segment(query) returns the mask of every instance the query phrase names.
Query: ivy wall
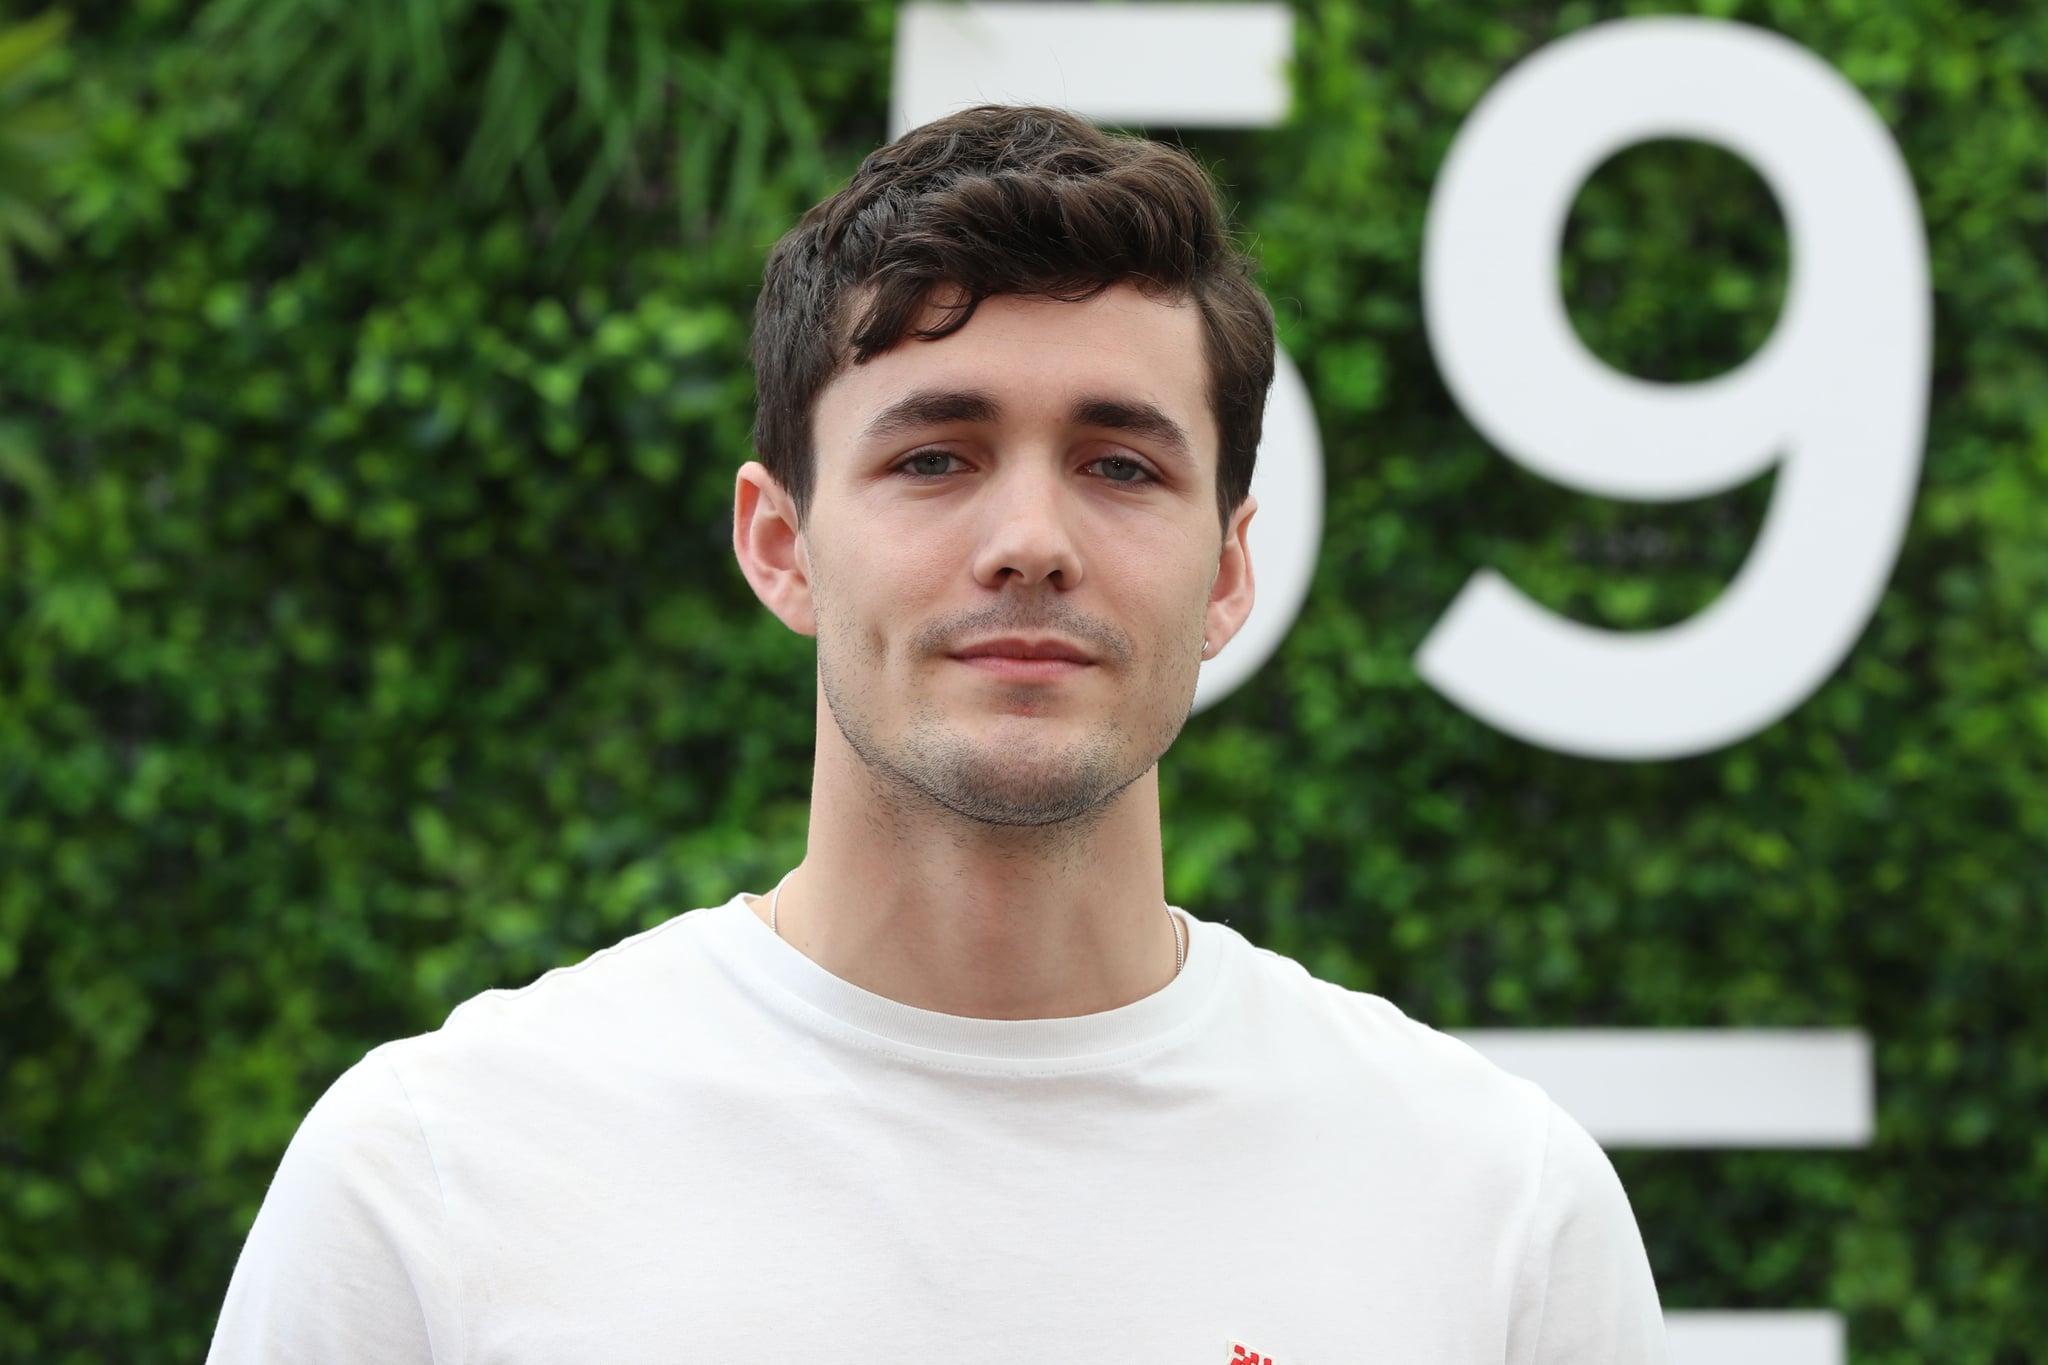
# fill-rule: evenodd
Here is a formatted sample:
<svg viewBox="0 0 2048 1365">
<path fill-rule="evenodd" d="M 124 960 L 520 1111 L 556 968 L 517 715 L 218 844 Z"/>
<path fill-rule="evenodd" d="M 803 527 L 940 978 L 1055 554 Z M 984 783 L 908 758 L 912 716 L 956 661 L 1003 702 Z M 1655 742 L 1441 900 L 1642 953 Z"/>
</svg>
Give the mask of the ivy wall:
<svg viewBox="0 0 2048 1365">
<path fill-rule="evenodd" d="M 769 885 L 802 849 L 811 733 L 810 649 L 759 609 L 728 558 L 730 474 L 749 451 L 748 315 L 768 244 L 884 136 L 893 8 L 765 0 L 224 0 L 81 3 L 67 28 L 18 12 L 0 36 L 0 1355 L 0 1359 L 186 1361 L 203 1353 L 234 1257 L 282 1148 L 316 1095 L 375 1042 L 428 1029 L 477 990 L 520 982 L 682 910 Z M 2048 499 L 2048 9 L 1921 0 L 1733 0 L 1710 11 L 1787 33 L 1844 71 L 1891 127 L 1917 180 L 1932 256 L 1937 332 L 1925 472 L 1902 559 L 1872 623 L 1843 667 L 1793 715 L 1723 752 L 1652 765 L 1549 754 L 1488 729 L 1417 680 L 1413 651 L 1474 568 L 1492 564 L 1557 611 L 1613 628 L 1671 623 L 1711 600 L 1748 553 L 1772 483 L 1654 508 L 1573 496 L 1491 452 L 1445 394 L 1420 325 L 1419 246 L 1432 179 L 1465 113 L 1518 57 L 1630 5 L 1302 3 L 1292 119 L 1277 131 L 1175 131 L 1229 186 L 1318 409 L 1329 477 L 1328 527 L 1314 590 L 1279 656 L 1191 726 L 1164 766 L 1169 888 L 1176 901 L 1440 1026 L 1860 1027 L 1876 1042 L 1878 1133 L 1866 1151 L 1617 1153 L 1668 1307 L 1825 1307 L 1847 1315 L 1856 1365 L 2023 1365 L 2048 1344 Z M 1573 317 L 1595 350 L 1638 375 L 1694 379 L 1738 363 L 1774 323 L 1788 263 L 1778 211 L 1753 172 L 1729 154 L 1668 142 L 1627 151 L 1594 176 L 1575 208 L 1563 266 Z"/>
</svg>

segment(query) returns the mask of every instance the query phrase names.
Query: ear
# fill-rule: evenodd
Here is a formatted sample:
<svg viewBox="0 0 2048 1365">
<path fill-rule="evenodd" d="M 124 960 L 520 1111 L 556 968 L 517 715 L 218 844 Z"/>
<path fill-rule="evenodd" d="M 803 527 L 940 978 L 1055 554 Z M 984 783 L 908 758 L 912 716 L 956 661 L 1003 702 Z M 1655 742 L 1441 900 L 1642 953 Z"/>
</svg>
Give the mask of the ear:
<svg viewBox="0 0 2048 1365">
<path fill-rule="evenodd" d="M 733 526 L 734 553 L 744 576 L 762 603 L 792 630 L 811 637 L 816 633 L 808 548 L 797 520 L 793 498 L 758 461 L 749 461 L 739 469 L 736 480 Z"/>
<path fill-rule="evenodd" d="M 1248 544 L 1248 526 L 1257 508 L 1256 499 L 1248 495 L 1230 516 L 1224 533 L 1218 567 L 1207 605 L 1204 624 L 1205 636 L 1211 647 L 1206 657 L 1214 658 L 1240 629 L 1251 612 L 1255 597 L 1255 582 Z"/>
</svg>

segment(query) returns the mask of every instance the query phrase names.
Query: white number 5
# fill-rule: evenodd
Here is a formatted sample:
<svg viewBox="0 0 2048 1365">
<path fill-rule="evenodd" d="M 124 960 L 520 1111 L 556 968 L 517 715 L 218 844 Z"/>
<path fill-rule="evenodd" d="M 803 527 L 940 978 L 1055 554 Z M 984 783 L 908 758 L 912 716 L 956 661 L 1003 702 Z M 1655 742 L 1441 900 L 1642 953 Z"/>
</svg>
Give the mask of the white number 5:
<svg viewBox="0 0 2048 1365">
<path fill-rule="evenodd" d="M 1418 671 L 1451 701 L 1503 731 L 1553 749 L 1607 759 L 1665 759 L 1716 748 L 1756 733 L 1801 704 L 1842 660 L 1874 610 L 1899 549 L 1913 501 L 1924 433 L 1930 346 L 1926 248 L 1909 172 L 1880 121 L 1845 78 L 1799 45 L 1760 29 L 1696 18 L 1646 18 L 1600 25 L 1541 50 L 1492 88 L 1460 131 L 1433 192 L 1423 262 L 1425 317 L 1438 364 L 1455 399 L 1489 442 L 1542 477 L 1586 493 L 1642 501 L 1674 501 L 1723 492 L 1778 464 L 1772 502 L 1751 555 L 1720 598 L 1692 619 L 1666 629 L 1618 633 L 1571 622 L 1532 602 L 1491 569 L 1477 572 L 1417 652 Z M 1669 386 L 1618 374 L 1589 353 L 1572 329 L 1558 286 L 1557 255 L 1577 189 L 1603 160 L 1629 144 L 1665 136 L 1711 141 L 1747 158 L 1774 192 L 1788 226 L 1790 273 L 1780 321 L 1766 344 L 1736 371 L 1706 382 Z"/>
</svg>

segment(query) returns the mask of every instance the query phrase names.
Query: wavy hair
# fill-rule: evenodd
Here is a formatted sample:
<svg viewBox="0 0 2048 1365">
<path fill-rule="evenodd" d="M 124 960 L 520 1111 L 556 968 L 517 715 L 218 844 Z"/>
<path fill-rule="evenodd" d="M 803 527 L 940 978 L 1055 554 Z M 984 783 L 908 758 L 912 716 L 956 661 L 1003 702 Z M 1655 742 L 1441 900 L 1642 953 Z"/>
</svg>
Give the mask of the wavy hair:
<svg viewBox="0 0 2048 1365">
<path fill-rule="evenodd" d="M 818 395 L 845 366 L 860 364 L 906 340 L 944 338 L 966 325 L 983 299 L 1002 294 L 1080 302 L 1125 281 L 1164 301 L 1194 301 L 1203 319 L 1213 414 L 1219 431 L 1218 514 L 1224 522 L 1248 494 L 1274 362 L 1273 315 L 1207 174 L 1185 151 L 1151 140 L 1109 134 L 1068 113 L 1042 107 L 979 106 L 924 125 L 867 156 L 844 189 L 813 207 L 769 253 L 751 339 L 758 397 L 753 438 L 760 459 L 806 516 L 816 474 L 812 412 Z M 929 306 L 938 319 L 916 327 Z"/>
</svg>

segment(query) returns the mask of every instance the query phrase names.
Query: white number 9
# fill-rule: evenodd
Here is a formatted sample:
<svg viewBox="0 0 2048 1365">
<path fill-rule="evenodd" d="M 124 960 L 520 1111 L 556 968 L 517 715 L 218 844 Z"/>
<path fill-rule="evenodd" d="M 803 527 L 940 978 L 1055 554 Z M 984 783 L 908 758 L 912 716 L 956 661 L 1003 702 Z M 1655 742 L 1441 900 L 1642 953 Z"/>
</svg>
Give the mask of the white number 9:
<svg viewBox="0 0 2048 1365">
<path fill-rule="evenodd" d="M 1476 573 L 1417 652 L 1419 673 L 1453 702 L 1504 732 L 1553 749 L 1607 759 L 1665 759 L 1708 750 L 1751 736 L 1801 704 L 1842 660 L 1869 619 L 1896 558 L 1914 498 L 1924 432 L 1930 348 L 1927 254 L 1911 179 L 1883 124 L 1844 77 L 1791 40 L 1734 23 L 1671 17 L 1611 22 L 1541 50 L 1493 87 L 1458 133 L 1430 203 L 1423 263 L 1425 318 L 1437 362 L 1456 401 L 1487 440 L 1536 474 L 1585 493 L 1642 501 L 1678 501 L 1725 491 L 1778 463 L 1773 499 L 1751 555 L 1722 595 L 1694 618 L 1664 629 L 1616 633 L 1571 622 L 1532 602 L 1492 569 Z M 1627 145 L 1664 136 L 1707 140 L 1748 159 L 1774 192 L 1788 228 L 1790 272 L 1781 317 L 1768 342 L 1735 372 L 1683 386 L 1648 382 L 1615 372 L 1588 352 L 1569 324 L 1556 265 L 1573 196 L 1599 163 Z"/>
</svg>

